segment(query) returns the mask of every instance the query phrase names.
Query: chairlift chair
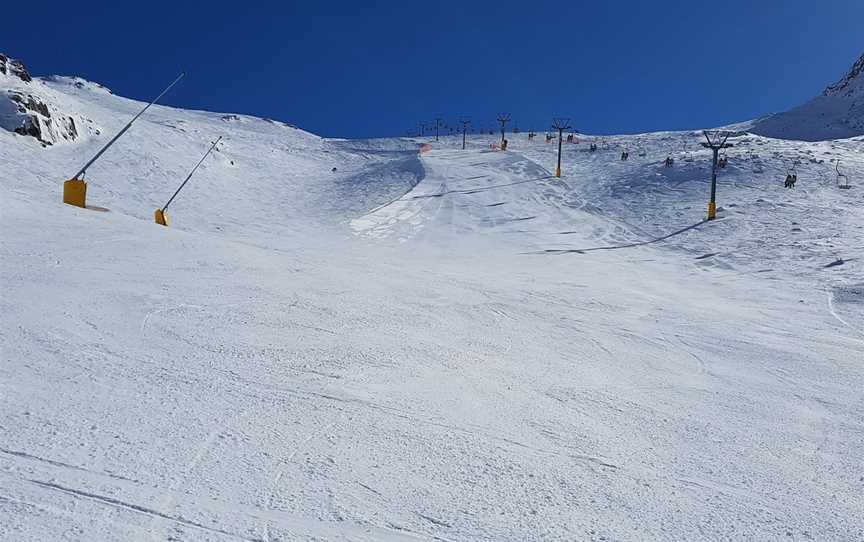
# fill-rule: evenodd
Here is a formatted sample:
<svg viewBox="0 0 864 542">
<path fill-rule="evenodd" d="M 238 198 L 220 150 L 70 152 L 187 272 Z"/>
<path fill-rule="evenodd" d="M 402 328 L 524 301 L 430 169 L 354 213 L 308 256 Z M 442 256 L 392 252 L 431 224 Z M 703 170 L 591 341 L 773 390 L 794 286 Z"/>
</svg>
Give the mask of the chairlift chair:
<svg viewBox="0 0 864 542">
<path fill-rule="evenodd" d="M 784 185 L 787 188 L 794 188 L 797 181 L 797 165 L 795 162 L 791 162 L 791 167 L 787 168 L 787 174 L 786 179 Z"/>
<path fill-rule="evenodd" d="M 842 173 L 840 169 L 839 170 L 840 161 L 838 160 L 835 166 L 835 168 L 837 175 L 837 181 L 839 189 L 850 189 L 851 185 L 849 181 L 848 175 Z M 845 181 L 845 183 L 841 183 L 841 179 Z"/>
</svg>

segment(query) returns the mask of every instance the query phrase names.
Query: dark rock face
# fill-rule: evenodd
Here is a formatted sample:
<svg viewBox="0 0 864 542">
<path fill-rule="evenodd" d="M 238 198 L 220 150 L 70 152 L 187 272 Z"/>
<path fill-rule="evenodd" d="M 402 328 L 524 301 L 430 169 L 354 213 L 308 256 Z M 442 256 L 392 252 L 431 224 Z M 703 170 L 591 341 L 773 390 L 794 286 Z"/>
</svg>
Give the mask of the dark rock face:
<svg viewBox="0 0 864 542">
<path fill-rule="evenodd" d="M 31 82 L 32 78 L 24 65 L 21 61 L 12 59 L 0 52 L 0 74 L 11 75 L 19 78 L 25 82 Z"/>
<path fill-rule="evenodd" d="M 52 114 L 49 106 L 36 96 L 16 90 L 7 90 L 7 98 L 15 108 L 12 114 L 3 115 L 4 124 L 13 131 L 21 135 L 32 136 L 45 145 L 50 145 L 61 140 L 72 141 L 77 138 L 78 133 L 74 120 L 71 116 Z"/>
<path fill-rule="evenodd" d="M 43 103 L 35 98 L 31 95 L 26 95 L 13 91 L 9 91 L 10 99 L 22 106 L 21 111 L 23 112 L 28 109 L 39 113 L 46 117 L 50 117 L 50 113 L 47 106 Z"/>
<path fill-rule="evenodd" d="M 21 135 L 28 135 L 36 138 L 41 141 L 41 131 L 38 124 L 29 120 L 20 126 L 14 129 L 15 132 Z"/>
</svg>

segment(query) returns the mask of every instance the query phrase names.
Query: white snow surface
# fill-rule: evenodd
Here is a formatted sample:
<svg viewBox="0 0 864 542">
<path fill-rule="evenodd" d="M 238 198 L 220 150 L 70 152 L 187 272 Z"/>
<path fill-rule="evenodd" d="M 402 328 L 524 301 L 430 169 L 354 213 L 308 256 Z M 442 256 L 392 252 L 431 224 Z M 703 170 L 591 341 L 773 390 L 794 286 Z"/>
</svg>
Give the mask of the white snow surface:
<svg viewBox="0 0 864 542">
<path fill-rule="evenodd" d="M 850 139 L 812 143 L 738 136 L 718 180 L 719 219 L 704 223 L 711 159 L 696 131 L 592 138 L 564 145 L 563 178 L 553 178 L 557 145 L 511 133 L 508 152 L 490 150 L 495 137 L 471 135 L 465 151 L 460 137 L 355 141 L 323 139 L 280 122 L 155 106 L 87 172 L 89 210 L 61 204 L 60 186 L 143 105 L 78 79 L 40 79 L 60 109 L 102 127 L 79 141 L 44 149 L 35 139 L 0 130 L 0 254 L 0 540 L 250 540 L 517 540 L 863 540 L 864 536 L 864 140 Z M 217 136 L 224 139 L 169 209 L 173 227 L 154 225 L 153 216 Z M 849 172 L 852 189 L 837 188 L 836 160 Z M 782 188 L 790 170 L 799 176 L 795 190 Z"/>
</svg>

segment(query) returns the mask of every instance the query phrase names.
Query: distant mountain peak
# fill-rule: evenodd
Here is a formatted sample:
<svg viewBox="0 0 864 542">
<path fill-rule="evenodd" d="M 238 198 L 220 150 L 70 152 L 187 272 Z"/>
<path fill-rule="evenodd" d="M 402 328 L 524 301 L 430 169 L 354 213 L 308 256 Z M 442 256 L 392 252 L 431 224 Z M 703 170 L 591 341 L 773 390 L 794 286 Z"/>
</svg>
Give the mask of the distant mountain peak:
<svg viewBox="0 0 864 542">
<path fill-rule="evenodd" d="M 750 130 L 754 133 L 772 138 L 813 141 L 850 138 L 864 134 L 864 54 L 854 64 L 849 72 L 836 83 L 827 87 L 822 94 L 807 102 L 790 110 L 768 116 L 755 122 Z"/>
<path fill-rule="evenodd" d="M 827 87 L 822 96 L 835 96 L 853 88 L 860 88 L 864 91 L 864 61 L 864 53 L 861 56 L 846 75 L 836 83 Z"/>
</svg>

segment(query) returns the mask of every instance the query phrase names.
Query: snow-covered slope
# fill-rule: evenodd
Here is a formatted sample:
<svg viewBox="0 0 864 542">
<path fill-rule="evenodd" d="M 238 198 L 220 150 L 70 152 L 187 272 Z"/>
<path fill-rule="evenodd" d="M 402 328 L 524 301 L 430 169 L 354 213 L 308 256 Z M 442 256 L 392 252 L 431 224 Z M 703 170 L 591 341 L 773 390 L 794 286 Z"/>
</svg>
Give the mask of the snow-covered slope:
<svg viewBox="0 0 864 542">
<path fill-rule="evenodd" d="M 719 180 L 719 220 L 705 223 L 709 156 L 690 132 L 582 139 L 564 146 L 563 178 L 551 177 L 557 145 L 513 135 L 507 152 L 492 152 L 494 137 L 472 135 L 464 152 L 459 139 L 325 140 L 281 122 L 155 106 L 88 172 L 89 210 L 60 204 L 60 185 L 143 105 L 72 77 L 32 81 L 54 108 L 93 121 L 87 136 L 47 148 L 31 136 L 0 130 L 0 229 L 0 540 L 718 540 L 858 540 L 863 538 L 864 376 L 863 141 L 789 142 L 752 135 L 737 136 Z M 152 216 L 218 135 L 224 140 L 171 207 L 173 228 L 154 225 Z M 836 161 L 851 176 L 851 190 L 836 188 Z M 795 190 L 782 188 L 787 170 L 799 175 Z M 3 90 L 19 86 L 0 75 Z"/>
<path fill-rule="evenodd" d="M 846 138 L 864 135 L 864 55 L 862 55 L 847 74 L 838 82 L 827 87 L 823 94 L 804 104 L 786 112 L 772 115 L 756 122 L 751 131 L 767 137 L 809 141 L 817 141 Z"/>
</svg>

